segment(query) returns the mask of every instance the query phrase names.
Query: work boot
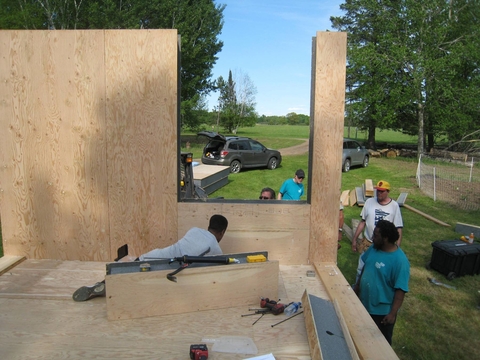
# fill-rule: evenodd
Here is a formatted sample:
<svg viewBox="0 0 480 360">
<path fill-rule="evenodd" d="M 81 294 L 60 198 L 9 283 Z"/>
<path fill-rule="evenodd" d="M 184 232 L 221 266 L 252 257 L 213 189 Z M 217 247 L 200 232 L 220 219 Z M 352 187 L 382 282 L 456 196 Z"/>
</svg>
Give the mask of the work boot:
<svg viewBox="0 0 480 360">
<path fill-rule="evenodd" d="M 105 282 L 103 281 L 99 282 L 92 286 L 85 286 L 81 287 L 74 292 L 72 297 L 74 301 L 79 302 L 81 302 L 89 300 L 95 297 L 105 296 L 106 291 L 105 286 Z"/>
</svg>

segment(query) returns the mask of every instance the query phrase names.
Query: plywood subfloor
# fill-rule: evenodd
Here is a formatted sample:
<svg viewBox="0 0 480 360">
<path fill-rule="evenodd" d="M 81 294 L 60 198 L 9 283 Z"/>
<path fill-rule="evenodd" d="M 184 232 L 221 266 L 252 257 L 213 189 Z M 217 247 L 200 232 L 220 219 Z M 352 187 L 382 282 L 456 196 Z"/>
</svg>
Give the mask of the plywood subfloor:
<svg viewBox="0 0 480 360">
<path fill-rule="evenodd" d="M 258 349 L 258 355 L 273 353 L 276 359 L 311 359 L 303 314 L 274 327 L 270 325 L 285 319 L 284 315 L 266 315 L 252 326 L 257 316 L 241 317 L 250 311 L 244 306 L 239 307 L 234 304 L 228 309 L 203 311 L 194 313 L 162 316 L 131 320 L 107 321 L 105 298 L 96 298 L 83 303 L 77 303 L 71 300 L 71 293 L 80 286 L 94 283 L 104 277 L 106 263 L 44 260 L 28 260 L 0 276 L 0 359 L 83 359 L 87 358 L 106 359 L 187 359 L 190 344 L 201 343 L 203 339 L 218 339 L 223 336 L 247 336 L 254 341 Z M 329 298 L 318 277 L 306 277 L 306 270 L 315 270 L 309 265 L 290 266 L 280 265 L 279 296 L 282 302 L 299 301 L 305 289 L 311 294 L 324 298 Z M 244 359 L 256 355 L 222 353 L 209 351 L 209 359 Z M 225 293 L 225 302 L 230 300 Z M 251 306 L 258 307 L 258 303 Z"/>
</svg>

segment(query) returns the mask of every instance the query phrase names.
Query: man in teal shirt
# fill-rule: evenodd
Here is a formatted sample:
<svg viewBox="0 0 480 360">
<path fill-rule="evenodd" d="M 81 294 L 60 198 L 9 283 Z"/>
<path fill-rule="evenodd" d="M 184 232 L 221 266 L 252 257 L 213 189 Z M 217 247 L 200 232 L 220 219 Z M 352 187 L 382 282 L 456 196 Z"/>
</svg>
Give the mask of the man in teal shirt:
<svg viewBox="0 0 480 360">
<path fill-rule="evenodd" d="M 373 245 L 361 255 L 364 265 L 360 278 L 355 287 L 355 291 L 359 296 L 362 303 L 389 343 L 392 344 L 393 329 L 396 321 L 397 313 L 403 302 L 405 294 L 409 290 L 408 287 L 410 272 L 410 264 L 404 252 L 400 249 L 396 243 L 399 237 L 398 231 L 394 224 L 386 220 L 380 220 L 375 227 L 373 234 Z"/>
<path fill-rule="evenodd" d="M 305 178 L 305 174 L 303 169 L 297 170 L 293 179 L 289 179 L 284 182 L 281 187 L 277 197 L 278 200 L 299 200 L 304 193 L 303 179 Z"/>
</svg>

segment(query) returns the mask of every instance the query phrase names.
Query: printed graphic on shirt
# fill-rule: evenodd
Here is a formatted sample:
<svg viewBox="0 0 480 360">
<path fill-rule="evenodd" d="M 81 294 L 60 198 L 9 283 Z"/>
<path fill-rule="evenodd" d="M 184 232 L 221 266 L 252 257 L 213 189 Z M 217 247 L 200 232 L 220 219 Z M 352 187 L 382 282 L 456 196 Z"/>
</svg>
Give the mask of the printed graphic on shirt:
<svg viewBox="0 0 480 360">
<path fill-rule="evenodd" d="M 381 209 L 375 209 L 375 222 L 374 220 L 375 227 L 379 221 L 384 219 L 391 214 L 384 211 Z"/>
<path fill-rule="evenodd" d="M 378 263 L 380 262 L 376 262 L 375 265 L 376 268 L 379 269 L 386 266 L 385 265 L 383 262 Z"/>
</svg>

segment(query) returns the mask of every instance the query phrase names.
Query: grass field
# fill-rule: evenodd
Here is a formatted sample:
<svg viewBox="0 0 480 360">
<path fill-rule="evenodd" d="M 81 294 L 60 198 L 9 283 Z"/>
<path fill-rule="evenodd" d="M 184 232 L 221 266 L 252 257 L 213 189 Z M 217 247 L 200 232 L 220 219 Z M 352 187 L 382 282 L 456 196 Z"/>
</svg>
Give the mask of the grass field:
<svg viewBox="0 0 480 360">
<path fill-rule="evenodd" d="M 372 158 L 368 168 L 353 168 L 349 173 L 342 173 L 342 190 L 350 190 L 362 185 L 365 179 L 371 179 L 375 182 L 381 179 L 389 181 L 392 186 L 391 197 L 396 199 L 401 192 L 408 192 L 407 204 L 452 226 L 443 227 L 407 209 L 402 210 L 404 226 L 402 247 L 408 257 L 411 264 L 410 290 L 400 311 L 394 333 L 393 348 L 401 359 L 424 359 L 433 360 L 456 359 L 480 359 L 480 310 L 476 309 L 480 302 L 480 276 L 466 276 L 450 281 L 439 273 L 425 268 L 431 257 L 433 241 L 459 238 L 454 229 L 457 222 L 479 225 L 480 211 L 471 212 L 459 210 L 445 203 L 434 201 L 420 192 L 415 181 L 417 162 L 413 159 L 402 159 Z M 308 181 L 308 155 L 285 156 L 282 165 L 274 171 L 264 169 L 243 171 L 238 174 L 230 174 L 228 185 L 213 193 L 211 197 L 221 196 L 227 199 L 256 199 L 262 187 L 269 186 L 277 191 L 286 178 L 292 177 L 297 168 L 306 169 Z M 340 269 L 349 282 L 353 284 L 359 255 L 351 251 L 349 240 L 344 236 L 337 260 Z M 392 138 L 398 143 L 416 143 L 416 139 L 406 138 L 401 139 L 403 135 L 390 132 L 378 132 L 377 141 L 393 143 Z M 262 127 L 255 127 L 250 133 L 241 135 L 267 139 L 272 134 L 279 136 L 278 130 Z M 350 225 L 352 219 L 359 219 L 361 207 L 345 207 L 345 222 Z M 428 281 L 429 276 L 457 288 L 454 290 L 433 284 Z M 298 138 L 302 138 L 301 129 L 293 130 Z M 289 133 L 288 129 L 281 129 L 280 134 Z"/>
</svg>

